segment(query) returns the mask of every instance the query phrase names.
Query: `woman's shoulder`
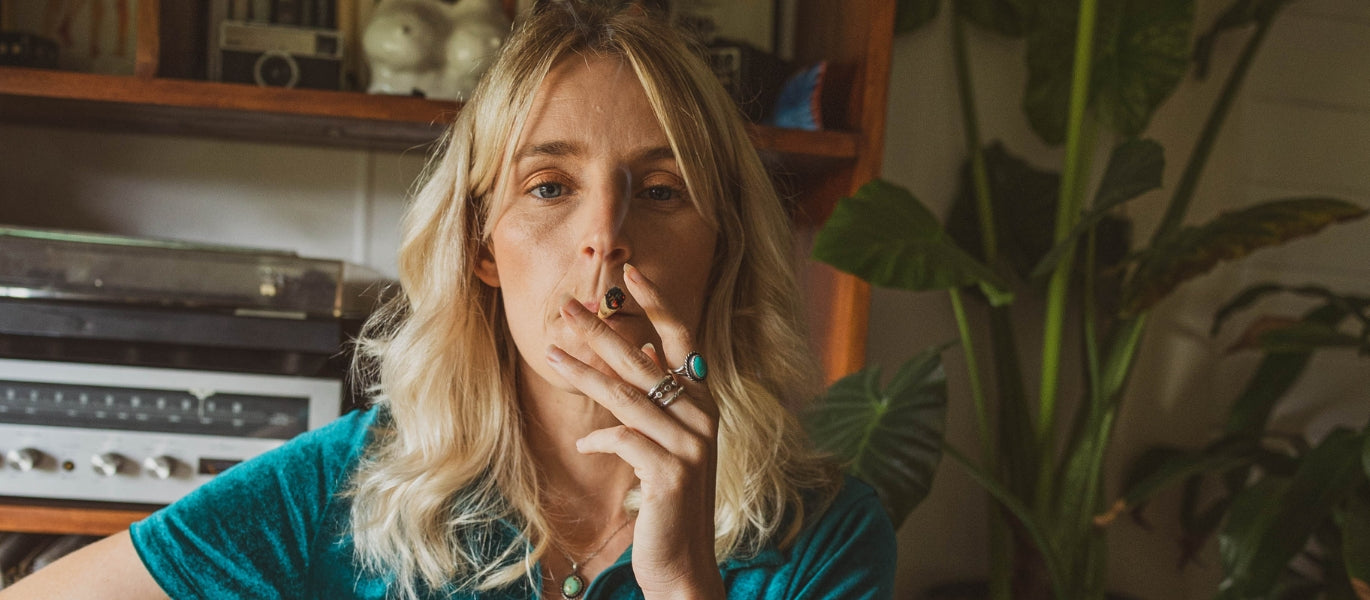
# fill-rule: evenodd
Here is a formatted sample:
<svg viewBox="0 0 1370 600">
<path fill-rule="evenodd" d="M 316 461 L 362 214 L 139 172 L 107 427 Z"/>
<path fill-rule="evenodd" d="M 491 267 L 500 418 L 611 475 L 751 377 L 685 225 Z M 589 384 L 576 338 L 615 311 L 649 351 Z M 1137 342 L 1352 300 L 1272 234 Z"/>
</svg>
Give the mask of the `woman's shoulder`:
<svg viewBox="0 0 1370 600">
<path fill-rule="evenodd" d="M 846 475 L 837 489 L 813 490 L 807 495 L 805 524 L 798 536 L 784 548 L 769 547 L 753 558 L 729 560 L 724 566 L 725 580 L 730 596 L 762 598 L 888 598 L 892 594 L 895 565 L 895 545 L 894 528 L 875 491 L 868 484 Z"/>
<path fill-rule="evenodd" d="M 350 410 L 329 423 L 317 429 L 305 433 L 300 436 L 305 443 L 324 444 L 354 444 L 367 441 L 375 427 L 382 425 L 385 420 L 382 407 L 377 406 Z"/>
<path fill-rule="evenodd" d="M 811 503 L 811 510 L 816 510 L 805 529 L 807 537 L 826 537 L 835 532 L 851 533 L 856 530 L 878 535 L 886 533 L 893 534 L 893 526 L 875 490 L 865 482 L 849 475 L 843 475 L 839 488 L 824 501 L 817 499 Z"/>
<path fill-rule="evenodd" d="M 381 407 L 372 406 L 368 408 L 361 408 L 348 411 L 334 420 L 319 428 L 303 433 L 297 439 L 304 443 L 321 444 L 329 444 L 365 441 L 374 426 L 378 425 L 383 420 Z"/>
</svg>

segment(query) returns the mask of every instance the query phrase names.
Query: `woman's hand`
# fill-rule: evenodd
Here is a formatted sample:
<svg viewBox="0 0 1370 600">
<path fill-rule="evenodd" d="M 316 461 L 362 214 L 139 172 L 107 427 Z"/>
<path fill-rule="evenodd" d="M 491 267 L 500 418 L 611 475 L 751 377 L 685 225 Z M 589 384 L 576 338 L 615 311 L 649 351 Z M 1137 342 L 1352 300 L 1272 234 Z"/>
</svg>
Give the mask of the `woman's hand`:
<svg viewBox="0 0 1370 600">
<path fill-rule="evenodd" d="M 635 525 L 632 560 L 634 574 L 646 598 L 723 598 L 724 592 L 714 553 L 714 522 L 718 409 L 705 383 L 678 376 L 684 392 L 663 409 L 647 397 L 646 392 L 667 377 L 666 369 L 656 361 L 663 358 L 667 365 L 683 364 L 694 347 L 692 331 L 663 303 L 657 288 L 636 269 L 625 264 L 625 283 L 661 337 L 661 357 L 651 356 L 628 341 L 576 301 L 568 302 L 560 311 L 585 338 L 590 348 L 618 375 L 618 379 L 600 372 L 554 346 L 548 348 L 548 362 L 570 383 L 611 412 L 622 425 L 593 431 L 576 443 L 580 453 L 614 453 L 632 466 L 641 483 L 642 503 Z"/>
</svg>

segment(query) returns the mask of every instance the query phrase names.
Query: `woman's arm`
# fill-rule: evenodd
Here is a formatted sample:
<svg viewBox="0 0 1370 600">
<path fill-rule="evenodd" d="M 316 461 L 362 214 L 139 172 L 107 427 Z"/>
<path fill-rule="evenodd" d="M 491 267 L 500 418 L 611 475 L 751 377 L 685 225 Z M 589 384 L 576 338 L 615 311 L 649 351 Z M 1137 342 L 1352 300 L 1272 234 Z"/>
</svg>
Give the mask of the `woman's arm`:
<svg viewBox="0 0 1370 600">
<path fill-rule="evenodd" d="M 167 598 L 137 555 L 128 532 L 124 531 L 89 545 L 39 570 L 0 592 L 0 599 L 11 600 L 60 598 L 74 600 L 135 600 Z"/>
</svg>

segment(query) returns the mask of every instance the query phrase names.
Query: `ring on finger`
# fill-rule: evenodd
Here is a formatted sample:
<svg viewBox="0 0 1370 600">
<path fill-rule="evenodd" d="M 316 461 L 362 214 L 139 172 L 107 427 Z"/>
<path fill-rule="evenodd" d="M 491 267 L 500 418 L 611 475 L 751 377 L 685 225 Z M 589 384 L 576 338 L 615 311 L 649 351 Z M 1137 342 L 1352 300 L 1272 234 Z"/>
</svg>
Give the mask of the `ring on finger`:
<svg viewBox="0 0 1370 600">
<path fill-rule="evenodd" d="M 683 364 L 670 372 L 673 374 L 684 377 L 696 383 L 704 381 L 708 374 L 708 368 L 706 363 L 702 357 L 698 352 L 691 351 L 687 356 Z"/>
<path fill-rule="evenodd" d="M 670 394 L 663 399 L 655 402 L 660 408 L 665 409 L 675 401 L 684 391 L 684 387 L 677 386 Z"/>
<path fill-rule="evenodd" d="M 664 398 L 682 389 L 675 376 L 671 374 L 668 374 L 650 389 L 647 393 L 648 398 L 660 406 Z"/>
</svg>

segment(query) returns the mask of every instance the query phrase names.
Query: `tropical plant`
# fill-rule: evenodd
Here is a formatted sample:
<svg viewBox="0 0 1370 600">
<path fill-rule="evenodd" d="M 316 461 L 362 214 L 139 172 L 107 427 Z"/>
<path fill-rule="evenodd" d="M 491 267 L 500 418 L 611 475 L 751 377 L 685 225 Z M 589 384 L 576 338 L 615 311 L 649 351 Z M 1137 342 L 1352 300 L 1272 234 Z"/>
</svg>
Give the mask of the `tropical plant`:
<svg viewBox="0 0 1370 600">
<path fill-rule="evenodd" d="M 1272 425 L 1271 414 L 1302 376 L 1315 352 L 1327 349 L 1355 349 L 1363 356 L 1370 356 L 1370 297 L 1339 295 L 1318 286 L 1292 287 L 1263 283 L 1245 290 L 1217 312 L 1212 329 L 1214 335 L 1229 317 L 1270 293 L 1292 293 L 1319 300 L 1303 317 L 1267 316 L 1255 320 L 1240 337 L 1233 350 L 1263 349 L 1262 360 L 1230 408 L 1222 436 L 1197 451 L 1164 445 L 1150 448 L 1132 464 L 1124 496 L 1098 522 L 1104 526 L 1126 510 L 1140 521 L 1145 504 L 1164 488 L 1184 484 L 1179 519 L 1182 529 L 1180 566 L 1188 565 L 1207 541 L 1217 533 L 1224 578 L 1217 596 L 1220 600 L 1255 598 L 1370 598 L 1370 421 L 1358 431 L 1337 427 L 1314 445 L 1297 432 L 1282 431 Z M 1344 331 L 1346 323 L 1359 326 L 1358 334 Z"/>
<path fill-rule="evenodd" d="M 978 463 L 945 443 L 942 448 L 998 501 L 991 510 L 990 587 L 994 598 L 1102 598 L 1105 566 L 1103 532 L 1092 519 L 1104 510 L 1105 458 L 1150 310 L 1174 288 L 1219 264 L 1366 214 L 1361 207 L 1330 198 L 1285 198 L 1259 203 L 1192 227 L 1183 223 L 1211 148 L 1267 29 L 1287 0 L 1236 0 L 1190 51 L 1194 0 L 948 0 L 964 137 L 971 154 L 964 169 L 960 204 L 945 227 L 910 191 L 877 179 L 837 206 L 815 241 L 814 257 L 880 286 L 916 291 L 943 290 L 950 295 L 969 378 L 980 448 Z M 926 426 L 933 412 L 902 409 L 903 399 L 929 398 L 901 391 L 915 389 L 913 373 L 937 375 L 935 354 L 923 354 L 901 370 L 890 390 L 879 390 L 877 374 L 862 372 L 836 383 L 816 418 L 815 439 L 845 458 L 876 487 L 898 524 L 922 493 L 938 457 L 941 426 Z M 1173 92 L 1193 62 L 1198 73 L 1206 72 L 1209 49 L 1217 35 L 1238 28 L 1253 29 L 1202 130 L 1159 224 L 1146 245 L 1132 249 L 1118 207 L 1161 185 L 1163 150 L 1156 142 L 1140 138 L 1156 108 Z M 973 98 L 965 31 L 966 23 L 1003 35 L 1025 37 L 1028 80 L 1022 103 L 1029 123 L 1044 141 L 1065 145 L 1060 174 L 1035 170 L 998 145 L 983 145 Z M 900 0 L 897 25 L 906 32 L 936 19 L 942 3 L 937 0 Z M 1042 337 L 1026 349 L 1040 353 L 1041 369 L 1032 383 L 1025 376 L 1018 337 L 1039 323 Z M 1068 320 L 1078 324 L 1080 365 L 1067 374 L 1063 362 Z M 1084 391 L 1069 414 L 1063 406 L 1060 381 L 1069 373 L 1080 377 Z M 976 349 L 973 322 L 982 319 L 990 341 L 991 369 L 982 370 L 984 349 Z M 1090 189 L 1095 148 L 1104 144 L 1113 147 L 1096 188 Z M 908 439 L 915 426 L 932 438 Z"/>
</svg>

